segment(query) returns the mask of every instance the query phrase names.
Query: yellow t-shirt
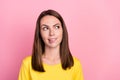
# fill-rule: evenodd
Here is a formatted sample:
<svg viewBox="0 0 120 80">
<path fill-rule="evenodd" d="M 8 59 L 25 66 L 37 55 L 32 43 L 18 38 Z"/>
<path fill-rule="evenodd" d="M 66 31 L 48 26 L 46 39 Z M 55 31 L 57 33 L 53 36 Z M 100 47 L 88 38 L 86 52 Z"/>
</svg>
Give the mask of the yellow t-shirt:
<svg viewBox="0 0 120 80">
<path fill-rule="evenodd" d="M 62 69 L 62 67 L 60 63 L 59 64 L 51 65 L 50 65 L 43 63 L 44 68 L 46 72 L 39 72 L 32 69 L 31 62 L 31 56 L 28 56 L 30 57 L 26 57 L 23 61 L 20 69 L 18 80 L 83 80 L 83 76 L 82 69 L 81 65 L 78 59 L 74 57 L 73 60 L 74 58 L 74 66 L 69 69 L 66 70 Z"/>
</svg>

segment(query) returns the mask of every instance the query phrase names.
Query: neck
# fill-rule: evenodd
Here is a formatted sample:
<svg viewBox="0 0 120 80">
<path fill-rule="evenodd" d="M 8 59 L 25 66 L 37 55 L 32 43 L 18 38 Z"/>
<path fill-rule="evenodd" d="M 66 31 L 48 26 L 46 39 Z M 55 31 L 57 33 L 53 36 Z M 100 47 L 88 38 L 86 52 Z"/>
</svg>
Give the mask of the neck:
<svg viewBox="0 0 120 80">
<path fill-rule="evenodd" d="M 54 60 L 60 58 L 60 48 L 59 47 L 53 48 L 45 47 L 45 52 L 43 56 L 48 59 L 50 60 Z"/>
</svg>

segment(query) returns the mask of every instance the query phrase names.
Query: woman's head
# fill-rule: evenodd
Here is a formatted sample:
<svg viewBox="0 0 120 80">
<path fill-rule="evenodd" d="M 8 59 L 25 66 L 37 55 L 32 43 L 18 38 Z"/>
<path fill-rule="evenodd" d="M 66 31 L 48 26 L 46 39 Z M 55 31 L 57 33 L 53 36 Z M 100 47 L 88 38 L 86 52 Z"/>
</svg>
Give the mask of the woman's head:
<svg viewBox="0 0 120 80">
<path fill-rule="evenodd" d="M 67 42 L 68 40 L 68 33 L 67 32 L 65 23 L 63 19 L 59 13 L 53 10 L 45 10 L 47 11 L 43 11 L 38 18 L 37 22 L 37 26 L 35 27 L 39 28 L 36 30 L 38 30 L 37 34 L 38 32 L 39 36 L 38 38 L 40 38 L 42 46 L 43 47 L 42 52 L 44 52 L 45 48 L 45 43 L 44 45 L 45 41 L 44 42 L 43 38 L 41 34 L 41 29 L 43 22 L 42 24 L 43 20 L 43 19 L 46 20 L 44 19 L 45 17 L 48 21 L 49 18 L 53 19 L 51 18 L 56 18 L 57 19 L 56 22 L 57 23 L 53 22 L 55 24 L 59 23 L 57 24 L 59 25 L 55 25 L 61 27 L 62 31 L 62 36 L 63 34 L 61 42 L 62 45 L 62 42 L 66 40 Z M 46 22 L 45 24 L 47 25 Z M 58 21 L 57 22 L 57 20 L 58 20 Z M 51 20 L 51 22 L 52 22 L 52 21 Z M 49 24 L 48 25 L 49 27 Z M 57 31 L 57 33 L 58 33 L 58 32 Z"/>
<path fill-rule="evenodd" d="M 57 20 L 57 18 L 53 16 L 47 15 L 48 16 L 44 16 L 40 21 L 40 34 L 44 43 L 45 47 L 45 49 L 48 48 L 52 48 L 56 49 L 56 48 L 60 49 L 60 44 L 62 40 L 63 31 L 61 23 L 59 20 L 58 18 Z"/>
<path fill-rule="evenodd" d="M 68 34 L 65 23 L 63 19 L 59 13 L 53 10 L 45 10 L 47 11 L 43 11 L 39 16 L 37 20 L 35 34 L 33 46 L 32 61 L 32 65 L 33 69 L 40 71 L 44 71 L 42 64 L 42 60 L 41 58 L 44 53 L 45 49 L 45 47 L 46 45 L 50 47 L 51 45 L 52 44 L 48 44 L 54 42 L 55 39 L 59 37 L 59 39 L 57 45 L 59 45 L 60 49 L 60 55 L 62 66 L 65 69 L 72 66 L 73 65 L 73 61 L 72 56 L 69 49 L 68 40 Z M 60 29 L 59 30 L 58 32 L 58 25 Z M 49 31 L 45 31 L 48 29 L 49 29 Z M 56 45 L 52 46 L 52 47 L 56 47 L 54 46 Z M 47 38 L 46 36 L 47 34 Z M 48 38 L 48 42 L 47 40 Z"/>
</svg>

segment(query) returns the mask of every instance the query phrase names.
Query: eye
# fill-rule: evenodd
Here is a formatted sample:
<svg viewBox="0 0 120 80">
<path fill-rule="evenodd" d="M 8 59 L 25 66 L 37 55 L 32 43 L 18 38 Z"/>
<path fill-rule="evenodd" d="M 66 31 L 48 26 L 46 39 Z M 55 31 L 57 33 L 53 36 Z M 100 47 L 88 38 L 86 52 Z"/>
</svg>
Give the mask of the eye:
<svg viewBox="0 0 120 80">
<path fill-rule="evenodd" d="M 59 29 L 61 27 L 58 25 L 54 27 L 57 29 Z"/>
<path fill-rule="evenodd" d="M 44 32 L 45 31 L 49 29 L 48 27 L 44 27 L 42 28 Z"/>
</svg>

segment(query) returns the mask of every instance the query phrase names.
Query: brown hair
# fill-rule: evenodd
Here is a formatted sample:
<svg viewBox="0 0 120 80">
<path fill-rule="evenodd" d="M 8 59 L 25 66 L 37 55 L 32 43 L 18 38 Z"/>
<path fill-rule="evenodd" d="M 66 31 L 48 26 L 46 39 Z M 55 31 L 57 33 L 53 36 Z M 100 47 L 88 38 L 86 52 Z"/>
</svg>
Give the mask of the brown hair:
<svg viewBox="0 0 120 80">
<path fill-rule="evenodd" d="M 44 52 L 45 48 L 45 45 L 41 37 L 40 30 L 40 22 L 43 17 L 47 15 L 50 15 L 56 17 L 61 22 L 63 31 L 63 36 L 62 40 L 60 44 L 60 56 L 62 68 L 65 70 L 68 68 L 71 68 L 74 64 L 73 58 L 70 51 L 68 41 L 68 34 L 65 23 L 63 19 L 59 13 L 53 10 L 45 10 L 47 11 L 43 11 L 39 16 L 36 23 L 36 27 L 34 39 L 32 54 L 32 68 L 37 71 L 44 72 L 45 72 L 42 62 L 42 56 Z"/>
</svg>

